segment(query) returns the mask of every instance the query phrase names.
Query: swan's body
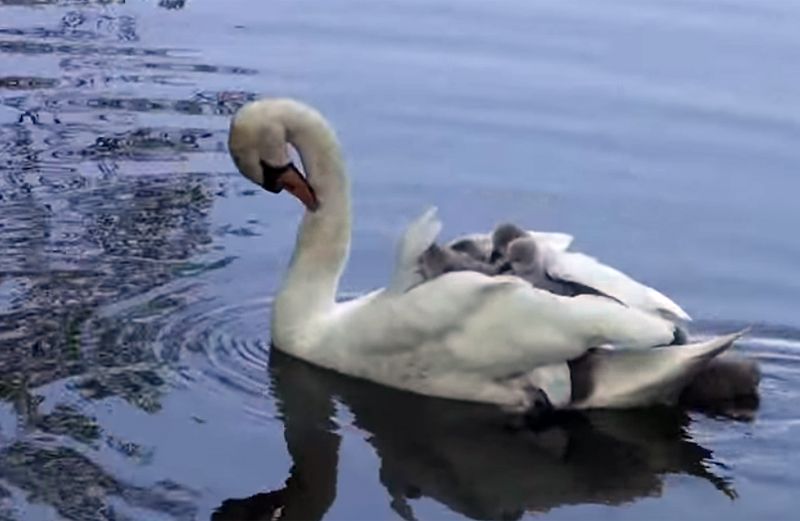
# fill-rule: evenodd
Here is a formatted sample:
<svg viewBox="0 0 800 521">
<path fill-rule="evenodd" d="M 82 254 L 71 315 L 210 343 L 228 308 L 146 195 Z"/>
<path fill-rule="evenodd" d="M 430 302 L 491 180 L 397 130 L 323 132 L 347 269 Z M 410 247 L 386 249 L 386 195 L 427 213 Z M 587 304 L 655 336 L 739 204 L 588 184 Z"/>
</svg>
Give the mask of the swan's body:
<svg viewBox="0 0 800 521">
<path fill-rule="evenodd" d="M 675 324 L 654 314 L 596 296 L 561 297 L 534 288 L 520 278 L 459 271 L 422 282 L 416 268 L 416 258 L 432 244 L 441 227 L 432 210 L 413 222 L 400 243 L 394 277 L 388 287 L 348 302 L 336 303 L 337 286 L 349 252 L 351 223 L 349 186 L 337 139 L 323 117 L 311 108 L 291 100 L 260 100 L 244 106 L 233 119 L 229 144 L 238 168 L 251 180 L 266 187 L 286 187 L 306 205 L 289 271 L 274 303 L 272 318 L 273 347 L 321 366 L 397 388 L 434 396 L 498 404 L 519 412 L 531 407 L 535 389 L 543 389 L 554 407 L 628 406 L 673 401 L 686 383 L 710 359 L 729 347 L 739 335 L 730 335 L 683 346 L 671 346 L 676 333 Z M 289 167 L 288 142 L 298 150 L 307 174 L 307 180 Z M 581 360 L 580 396 L 576 395 L 570 364 Z M 599 345 L 614 346 L 615 350 L 593 350 Z M 287 170 L 287 177 L 265 178 Z M 568 246 L 571 236 L 559 242 Z"/>
</svg>

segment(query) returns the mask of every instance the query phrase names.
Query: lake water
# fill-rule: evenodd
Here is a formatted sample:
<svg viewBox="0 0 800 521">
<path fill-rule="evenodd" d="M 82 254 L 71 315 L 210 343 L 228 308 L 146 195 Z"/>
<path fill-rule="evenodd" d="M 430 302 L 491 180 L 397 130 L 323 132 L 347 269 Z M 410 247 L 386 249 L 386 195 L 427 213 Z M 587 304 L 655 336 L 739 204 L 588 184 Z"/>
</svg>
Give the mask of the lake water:
<svg viewBox="0 0 800 521">
<path fill-rule="evenodd" d="M 0 520 L 386 519 L 588 519 L 791 518 L 800 485 L 800 279 L 797 275 L 800 173 L 800 4 L 787 0 L 524 0 L 157 1 L 0 0 Z M 538 229 L 567 231 L 578 237 L 575 245 L 671 295 L 696 318 L 692 332 L 701 336 L 753 324 L 753 331 L 736 349 L 762 362 L 761 405 L 748 422 L 675 409 L 580 415 L 535 431 L 508 431 L 492 409 L 412 396 L 327 373 L 269 351 L 269 304 L 291 254 L 300 207 L 290 197 L 271 197 L 238 176 L 225 150 L 229 117 L 243 102 L 264 95 L 289 95 L 316 105 L 335 124 L 346 151 L 354 195 L 355 241 L 342 286 L 342 296 L 363 293 L 387 282 L 395 241 L 408 221 L 430 204 L 438 205 L 448 238 L 510 220 Z"/>
</svg>

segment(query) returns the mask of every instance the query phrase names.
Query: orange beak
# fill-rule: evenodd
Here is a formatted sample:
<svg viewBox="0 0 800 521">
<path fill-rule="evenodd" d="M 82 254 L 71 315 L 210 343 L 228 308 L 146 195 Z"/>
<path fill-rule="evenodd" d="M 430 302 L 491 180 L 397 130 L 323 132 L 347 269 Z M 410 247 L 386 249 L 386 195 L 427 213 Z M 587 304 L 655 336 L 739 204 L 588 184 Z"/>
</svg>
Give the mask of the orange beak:
<svg viewBox="0 0 800 521">
<path fill-rule="evenodd" d="M 280 176 L 279 183 L 289 192 L 304 204 L 307 209 L 312 212 L 316 211 L 319 207 L 319 202 L 313 189 L 304 176 L 293 166 Z"/>
</svg>

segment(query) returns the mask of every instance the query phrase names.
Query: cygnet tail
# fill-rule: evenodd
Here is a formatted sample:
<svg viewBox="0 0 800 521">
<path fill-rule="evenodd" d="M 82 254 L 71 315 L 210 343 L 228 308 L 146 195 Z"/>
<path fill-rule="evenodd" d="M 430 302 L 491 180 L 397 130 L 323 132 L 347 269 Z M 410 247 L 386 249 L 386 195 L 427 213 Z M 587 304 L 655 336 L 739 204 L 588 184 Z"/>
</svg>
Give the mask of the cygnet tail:
<svg viewBox="0 0 800 521">
<path fill-rule="evenodd" d="M 716 337 L 706 341 L 680 345 L 674 345 L 645 349 L 594 349 L 570 363 L 572 386 L 572 408 L 621 408 L 675 403 L 680 393 L 709 361 L 726 350 L 747 331 L 737 333 Z"/>
<path fill-rule="evenodd" d="M 418 269 L 418 259 L 435 241 L 441 230 L 442 224 L 436 215 L 437 207 L 430 207 L 410 224 L 400 241 L 397 248 L 395 268 L 390 284 L 386 290 L 397 294 L 406 291 L 424 280 Z"/>
</svg>

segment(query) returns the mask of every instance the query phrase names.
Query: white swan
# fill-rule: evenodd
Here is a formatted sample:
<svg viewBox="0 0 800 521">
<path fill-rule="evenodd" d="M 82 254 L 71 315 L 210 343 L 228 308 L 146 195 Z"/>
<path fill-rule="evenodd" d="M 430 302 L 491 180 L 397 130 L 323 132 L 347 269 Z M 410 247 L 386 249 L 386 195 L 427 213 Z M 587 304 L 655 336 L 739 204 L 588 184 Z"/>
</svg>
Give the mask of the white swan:
<svg viewBox="0 0 800 521">
<path fill-rule="evenodd" d="M 673 401 L 687 382 L 706 362 L 729 347 L 741 332 L 679 347 L 671 344 L 677 332 L 673 323 L 658 316 L 596 296 L 562 297 L 538 290 L 515 276 L 490 277 L 474 272 L 453 272 L 421 284 L 415 273 L 416 256 L 431 244 L 441 227 L 432 209 L 411 224 L 401 241 L 394 276 L 389 287 L 346 302 L 336 303 L 337 286 L 349 252 L 351 227 L 349 184 L 336 135 L 323 117 L 312 108 L 291 99 L 264 99 L 244 105 L 231 120 L 229 150 L 241 174 L 273 193 L 288 190 L 306 206 L 289 271 L 273 305 L 272 338 L 274 347 L 310 362 L 346 374 L 417 393 L 448 398 L 498 404 L 511 411 L 525 411 L 534 406 L 539 395 L 531 389 L 543 390 L 554 408 L 621 407 Z M 290 143 L 299 153 L 307 178 L 291 163 L 288 147 Z"/>
</svg>

